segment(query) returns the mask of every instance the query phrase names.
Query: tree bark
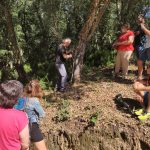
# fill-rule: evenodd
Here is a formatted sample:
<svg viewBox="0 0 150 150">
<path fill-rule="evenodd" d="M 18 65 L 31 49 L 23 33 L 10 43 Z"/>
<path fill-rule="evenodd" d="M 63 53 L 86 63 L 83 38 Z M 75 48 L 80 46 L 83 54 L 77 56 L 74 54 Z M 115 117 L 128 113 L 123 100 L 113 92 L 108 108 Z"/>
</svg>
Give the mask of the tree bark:
<svg viewBox="0 0 150 150">
<path fill-rule="evenodd" d="M 6 21 L 7 30 L 8 36 L 7 34 L 8 38 L 8 43 L 9 41 L 8 45 L 9 49 L 11 49 L 13 52 L 13 64 L 18 73 L 19 77 L 19 80 L 23 81 L 27 79 L 26 73 L 25 73 L 22 62 L 21 51 L 18 44 L 15 31 L 14 28 L 13 20 L 12 18 L 11 9 L 9 5 L 9 2 L 8 1 L 4 1 L 2 0 L 0 3 L 1 8 L 3 9 Z"/>
<path fill-rule="evenodd" d="M 14 27 L 12 17 L 12 13 L 11 15 L 9 4 L 8 6 L 5 2 L 5 5 L 3 9 L 4 9 L 5 18 L 6 18 L 7 29 L 8 33 L 9 45 L 13 51 L 14 56 L 14 60 L 15 64 L 20 64 L 21 58 L 20 48 L 19 47 L 17 41 L 16 35 L 14 29 Z"/>
<path fill-rule="evenodd" d="M 110 1 L 111 0 L 104 0 L 106 1 L 100 0 L 91 0 L 91 6 L 90 8 L 88 17 L 86 22 L 81 30 L 79 34 L 79 41 L 76 50 L 73 64 L 72 81 L 75 82 L 80 82 L 81 78 L 81 73 L 83 66 L 83 62 L 85 51 L 87 44 L 90 40 L 99 24 L 102 17 L 106 9 L 107 8 Z M 104 5 L 101 5 L 102 4 Z"/>
</svg>

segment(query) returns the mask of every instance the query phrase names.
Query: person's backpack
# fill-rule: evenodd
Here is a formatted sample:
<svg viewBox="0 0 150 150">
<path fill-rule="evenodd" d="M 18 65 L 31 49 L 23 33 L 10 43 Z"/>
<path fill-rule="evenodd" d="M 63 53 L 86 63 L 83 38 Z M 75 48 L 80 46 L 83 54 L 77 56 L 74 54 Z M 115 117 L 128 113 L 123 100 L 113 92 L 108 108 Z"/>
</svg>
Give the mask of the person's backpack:
<svg viewBox="0 0 150 150">
<path fill-rule="evenodd" d="M 26 105 L 27 99 L 26 97 L 23 97 L 19 98 L 17 104 L 13 107 L 18 110 L 24 111 Z"/>
</svg>

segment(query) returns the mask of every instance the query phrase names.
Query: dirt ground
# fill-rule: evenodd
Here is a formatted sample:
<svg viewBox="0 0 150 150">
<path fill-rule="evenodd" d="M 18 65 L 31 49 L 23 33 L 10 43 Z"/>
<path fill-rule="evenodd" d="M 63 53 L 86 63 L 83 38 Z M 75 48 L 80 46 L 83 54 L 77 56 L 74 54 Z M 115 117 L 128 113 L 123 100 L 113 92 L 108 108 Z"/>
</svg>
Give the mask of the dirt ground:
<svg viewBox="0 0 150 150">
<path fill-rule="evenodd" d="M 66 93 L 60 94 L 62 93 L 56 93 L 52 91 L 45 91 L 45 98 L 42 103 L 43 106 L 46 112 L 46 117 L 42 120 L 41 124 L 43 133 L 47 133 L 51 130 L 52 131 L 56 131 L 63 130 L 72 133 L 78 134 L 84 131 L 85 127 L 87 127 L 91 119 L 90 119 L 93 114 L 98 114 L 95 126 L 91 128 L 97 130 L 103 127 L 107 130 L 110 125 L 114 128 L 119 128 L 120 132 L 125 132 L 129 134 L 132 132 L 141 139 L 144 143 L 144 150 L 150 150 L 150 133 L 149 135 L 150 127 L 150 119 L 143 123 L 139 121 L 136 117 L 131 114 L 123 107 L 114 100 L 115 96 L 120 93 L 132 109 L 135 109 L 140 107 L 139 103 L 135 101 L 135 95 L 133 91 L 132 86 L 134 80 L 136 76 L 136 69 L 135 65 L 130 67 L 129 75 L 128 79 L 124 80 L 120 78 L 115 79 L 112 75 L 112 69 L 108 68 L 102 69 L 95 68 L 91 71 L 86 71 L 83 76 L 83 82 L 77 85 L 71 86 L 67 86 L 69 87 Z M 60 113 L 61 106 L 63 101 L 67 101 L 68 105 L 64 108 L 62 108 L 62 117 L 67 113 L 68 118 L 66 121 L 62 121 L 58 120 L 58 113 Z M 66 109 L 65 112 L 63 109 Z M 128 136 L 132 136 L 132 134 Z"/>
</svg>

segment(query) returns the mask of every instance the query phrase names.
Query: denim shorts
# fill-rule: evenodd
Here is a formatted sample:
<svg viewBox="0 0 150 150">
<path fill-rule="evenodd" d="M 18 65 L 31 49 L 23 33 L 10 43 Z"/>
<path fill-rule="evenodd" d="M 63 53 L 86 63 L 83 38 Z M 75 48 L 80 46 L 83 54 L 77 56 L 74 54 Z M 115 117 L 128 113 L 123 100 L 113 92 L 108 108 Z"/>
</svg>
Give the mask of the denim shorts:
<svg viewBox="0 0 150 150">
<path fill-rule="evenodd" d="M 32 142 L 39 142 L 43 140 L 43 136 L 40 129 L 38 124 L 37 123 L 34 123 L 30 124 L 30 137 Z"/>
<path fill-rule="evenodd" d="M 138 60 L 144 61 L 148 60 L 146 61 L 150 61 L 150 48 L 147 48 L 145 49 L 141 46 L 137 46 L 139 47 L 136 47 L 137 56 Z"/>
<path fill-rule="evenodd" d="M 145 92 L 144 97 L 144 105 L 146 109 L 148 105 L 148 98 L 149 92 Z"/>
</svg>

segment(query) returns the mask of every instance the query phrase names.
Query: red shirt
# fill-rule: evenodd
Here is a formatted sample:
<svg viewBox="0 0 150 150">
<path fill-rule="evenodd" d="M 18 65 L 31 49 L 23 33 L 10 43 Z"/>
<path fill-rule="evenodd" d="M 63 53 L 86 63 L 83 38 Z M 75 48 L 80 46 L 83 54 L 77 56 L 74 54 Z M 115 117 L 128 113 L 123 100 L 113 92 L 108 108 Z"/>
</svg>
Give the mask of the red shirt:
<svg viewBox="0 0 150 150">
<path fill-rule="evenodd" d="M 24 112 L 13 109 L 6 109 L 0 108 L 0 150 L 20 150 L 21 148 L 21 143 L 20 139 L 19 134 L 26 126 L 28 123 L 28 119 L 25 113 Z"/>
<path fill-rule="evenodd" d="M 123 42 L 128 40 L 130 36 L 134 36 L 134 33 L 131 31 L 126 32 L 128 33 L 124 33 L 119 36 L 118 41 L 119 42 Z M 120 51 L 133 51 L 134 49 L 133 43 L 132 43 L 128 45 L 121 45 L 117 46 L 117 48 L 116 49 Z"/>
</svg>

